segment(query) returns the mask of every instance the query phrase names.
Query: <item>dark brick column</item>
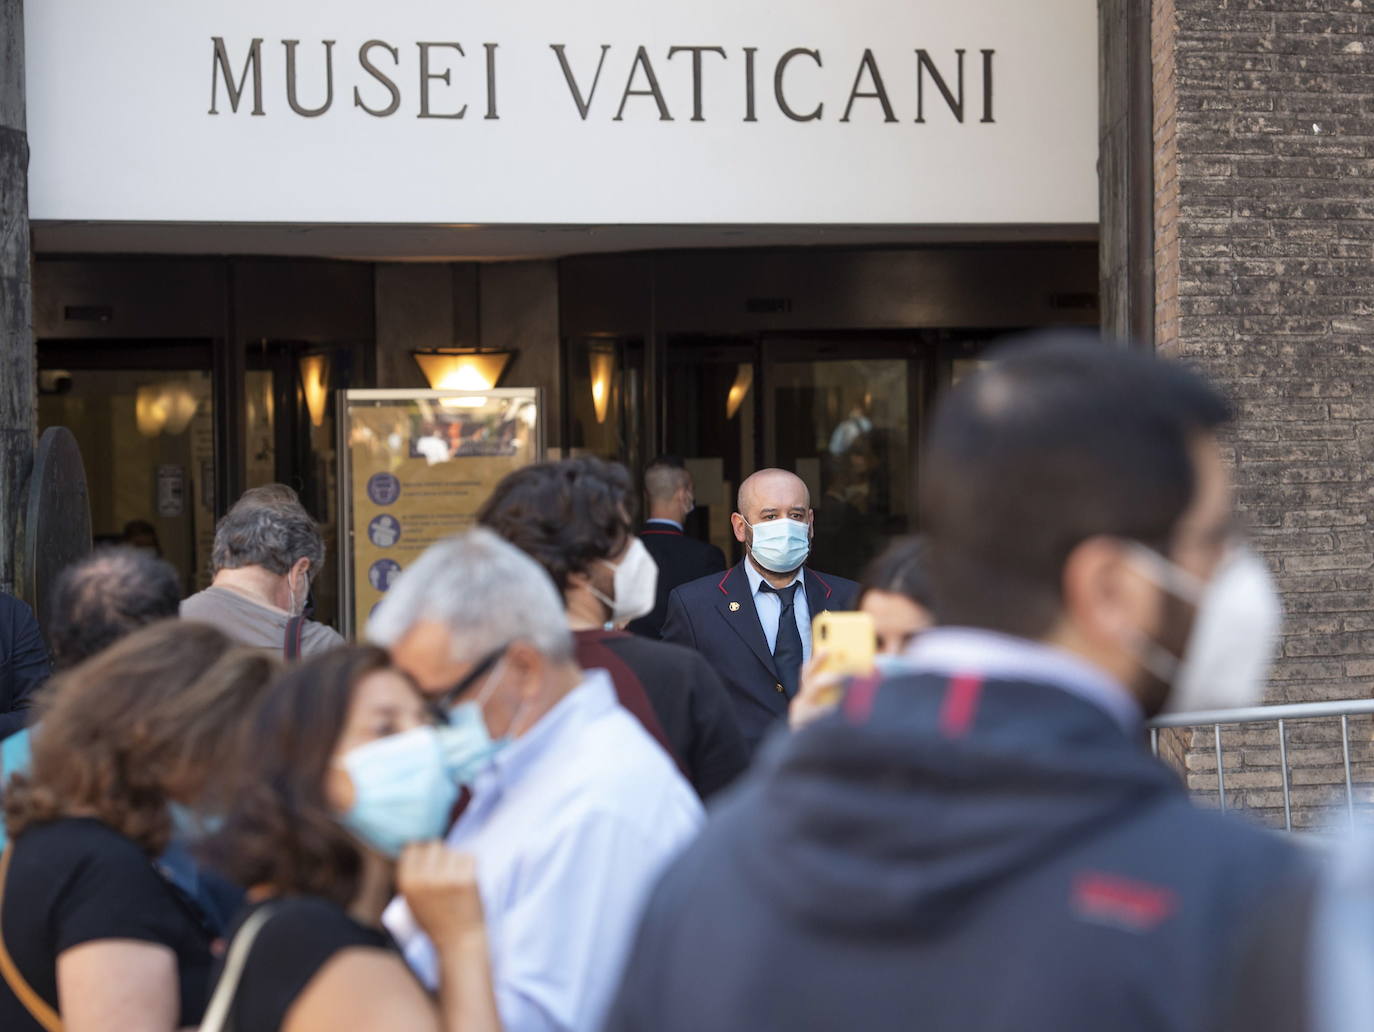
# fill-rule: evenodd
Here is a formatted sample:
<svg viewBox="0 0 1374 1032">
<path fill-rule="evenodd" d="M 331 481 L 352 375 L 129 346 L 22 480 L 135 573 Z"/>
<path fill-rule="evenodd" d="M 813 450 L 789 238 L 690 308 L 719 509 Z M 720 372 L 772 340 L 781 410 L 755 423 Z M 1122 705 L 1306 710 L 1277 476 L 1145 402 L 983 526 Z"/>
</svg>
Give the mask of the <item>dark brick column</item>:
<svg viewBox="0 0 1374 1032">
<path fill-rule="evenodd" d="M 1228 442 L 1240 503 L 1281 585 L 1289 618 L 1271 689 L 1270 702 L 1367 697 L 1374 693 L 1374 542 L 1369 519 L 1374 489 L 1369 467 L 1374 456 L 1374 4 L 1348 0 L 1153 0 L 1156 313 L 1157 346 L 1202 368 L 1233 397 L 1241 417 Z M 1231 736 L 1244 748 L 1226 782 L 1248 806 L 1278 806 L 1277 741 L 1272 730 Z M 1296 727 L 1294 764 L 1340 762 L 1324 732 Z M 1300 807 L 1332 794 L 1319 783 L 1339 780 L 1335 766 L 1295 790 Z M 1195 787 L 1215 786 L 1215 761 L 1197 753 L 1189 757 Z M 1368 747 L 1357 749 L 1357 774 L 1367 775 Z"/>
<path fill-rule="evenodd" d="M 28 149 L 25 118 L 23 0 L 0 0 L 0 590 L 14 590 L 17 546 L 14 536 L 24 503 L 24 494 L 32 463 L 36 425 L 36 358 L 32 327 L 32 299 L 27 191 Z"/>
</svg>

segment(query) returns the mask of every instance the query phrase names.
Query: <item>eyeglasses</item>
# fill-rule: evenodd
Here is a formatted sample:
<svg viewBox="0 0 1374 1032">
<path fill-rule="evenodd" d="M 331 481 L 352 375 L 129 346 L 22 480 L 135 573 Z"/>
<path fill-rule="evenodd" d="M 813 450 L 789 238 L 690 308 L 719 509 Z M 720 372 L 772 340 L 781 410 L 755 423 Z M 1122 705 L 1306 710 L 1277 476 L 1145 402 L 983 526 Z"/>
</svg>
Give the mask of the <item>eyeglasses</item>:
<svg viewBox="0 0 1374 1032">
<path fill-rule="evenodd" d="M 445 725 L 450 723 L 449 710 L 472 686 L 479 679 L 490 672 L 509 647 L 508 643 L 486 654 L 462 679 L 440 694 L 437 700 L 430 701 L 429 705 L 432 715 L 438 724 Z"/>
</svg>

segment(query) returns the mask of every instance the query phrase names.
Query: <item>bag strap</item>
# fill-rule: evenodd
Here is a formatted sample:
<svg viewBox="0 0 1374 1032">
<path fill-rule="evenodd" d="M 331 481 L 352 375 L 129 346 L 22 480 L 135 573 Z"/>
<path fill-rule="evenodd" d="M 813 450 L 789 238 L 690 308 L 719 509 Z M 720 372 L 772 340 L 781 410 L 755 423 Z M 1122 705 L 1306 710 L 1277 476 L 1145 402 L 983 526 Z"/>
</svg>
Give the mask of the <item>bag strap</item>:
<svg viewBox="0 0 1374 1032">
<path fill-rule="evenodd" d="M 224 968 L 207 1007 L 199 1032 L 221 1032 L 225 1029 L 243 971 L 255 940 L 262 928 L 271 917 L 275 907 L 268 903 L 250 915 L 235 935 L 229 947 Z"/>
<path fill-rule="evenodd" d="M 289 618 L 285 630 L 283 650 L 284 659 L 288 661 L 298 660 L 301 656 L 303 631 L 307 618 L 304 614 Z"/>
<path fill-rule="evenodd" d="M 39 1025 L 48 1032 L 63 1032 L 63 1025 L 58 1013 L 43 1000 L 29 985 L 15 965 L 5 945 L 3 937 L 3 898 L 13 846 L 8 844 L 0 856 L 0 974 L 21 1004 Z"/>
</svg>

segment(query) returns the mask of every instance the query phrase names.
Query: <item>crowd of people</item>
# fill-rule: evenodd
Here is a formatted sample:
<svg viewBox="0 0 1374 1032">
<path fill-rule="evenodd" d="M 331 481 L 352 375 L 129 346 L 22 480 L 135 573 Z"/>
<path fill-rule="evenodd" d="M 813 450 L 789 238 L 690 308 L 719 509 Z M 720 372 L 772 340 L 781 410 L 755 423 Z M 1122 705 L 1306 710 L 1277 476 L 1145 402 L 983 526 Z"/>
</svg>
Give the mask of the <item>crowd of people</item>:
<svg viewBox="0 0 1374 1032">
<path fill-rule="evenodd" d="M 211 586 L 183 600 L 173 569 L 148 548 L 106 547 L 65 571 L 52 592 L 48 653 L 31 613 L 0 595 L 0 768 L 7 839 L 0 857 L 0 1029 L 122 1032 L 433 1029 L 479 1032 L 726 1032 L 775 1029 L 1343 1031 L 1367 1024 L 1374 860 L 1354 849 L 1331 871 L 1286 838 L 1192 804 L 1176 773 L 1149 754 L 1144 722 L 1158 712 L 1258 702 L 1278 627 L 1278 594 L 1238 528 L 1220 444 L 1229 406 L 1197 375 L 1166 359 L 1056 339 L 1018 345 L 943 396 L 921 455 L 920 539 L 900 538 L 876 554 L 858 584 L 810 567 L 814 519 L 806 484 L 787 470 L 761 469 L 741 483 L 732 522 L 740 563 L 683 532 L 695 488 L 683 464 L 665 457 L 645 470 L 646 521 L 635 526 L 636 493 L 624 467 L 588 457 L 541 463 L 508 474 L 480 507 L 475 528 L 434 544 L 391 585 L 356 645 L 309 617 L 310 586 L 326 559 L 318 528 L 289 487 L 248 491 L 217 525 Z M 812 620 L 857 608 L 872 620 L 873 673 L 836 673 Z"/>
</svg>

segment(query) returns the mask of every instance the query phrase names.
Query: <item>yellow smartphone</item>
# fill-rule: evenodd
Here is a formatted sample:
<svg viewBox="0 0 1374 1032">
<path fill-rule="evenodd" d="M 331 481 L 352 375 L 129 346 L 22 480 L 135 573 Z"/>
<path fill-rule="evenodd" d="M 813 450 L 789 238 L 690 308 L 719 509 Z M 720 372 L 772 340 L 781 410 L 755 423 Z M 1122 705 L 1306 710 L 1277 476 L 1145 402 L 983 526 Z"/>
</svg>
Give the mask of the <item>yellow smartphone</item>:
<svg viewBox="0 0 1374 1032">
<path fill-rule="evenodd" d="M 855 611 L 828 611 L 816 615 L 813 620 L 813 652 L 826 652 L 826 659 L 820 668 L 821 672 L 853 676 L 863 676 L 873 672 L 876 647 L 876 635 L 872 618 L 868 613 Z"/>
</svg>

